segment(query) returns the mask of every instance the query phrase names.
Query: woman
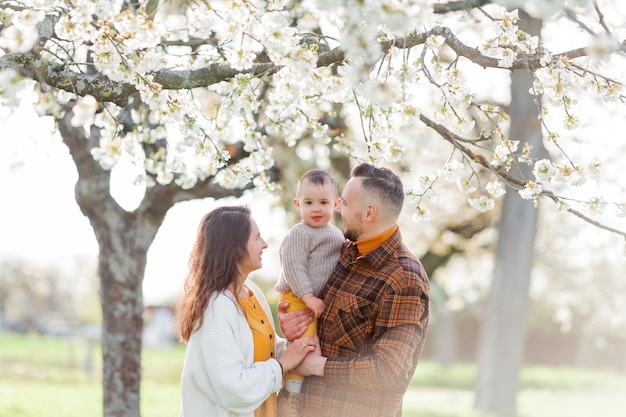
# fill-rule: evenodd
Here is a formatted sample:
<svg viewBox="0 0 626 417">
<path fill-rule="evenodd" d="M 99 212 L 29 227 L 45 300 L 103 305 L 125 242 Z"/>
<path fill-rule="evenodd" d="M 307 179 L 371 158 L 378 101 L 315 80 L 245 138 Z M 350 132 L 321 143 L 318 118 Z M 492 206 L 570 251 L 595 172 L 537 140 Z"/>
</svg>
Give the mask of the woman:
<svg viewBox="0 0 626 417">
<path fill-rule="evenodd" d="M 267 300 L 257 286 L 247 279 L 249 273 L 262 267 L 262 252 L 267 246 L 248 208 L 236 206 L 218 208 L 205 215 L 200 224 L 189 262 L 190 269 L 185 284 L 184 294 L 178 312 L 180 339 L 188 345 L 181 380 L 181 393 L 182 399 L 181 416 L 188 417 L 248 416 L 276 417 L 276 393 L 282 386 L 283 374 L 295 368 L 307 354 L 315 349 L 315 341 L 309 337 L 299 339 L 286 348 L 284 339 L 276 337 L 272 315 Z"/>
</svg>

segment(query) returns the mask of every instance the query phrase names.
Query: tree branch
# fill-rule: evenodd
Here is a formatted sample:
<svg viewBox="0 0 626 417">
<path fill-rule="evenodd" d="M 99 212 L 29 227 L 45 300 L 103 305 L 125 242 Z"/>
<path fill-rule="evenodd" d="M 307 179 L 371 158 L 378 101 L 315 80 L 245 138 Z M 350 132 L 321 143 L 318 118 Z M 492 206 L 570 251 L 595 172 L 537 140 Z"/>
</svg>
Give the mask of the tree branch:
<svg viewBox="0 0 626 417">
<path fill-rule="evenodd" d="M 78 178 L 75 188 L 75 198 L 82 212 L 91 220 L 100 219 L 105 211 L 104 206 L 116 210 L 122 210 L 109 193 L 110 179 L 110 171 L 103 170 L 98 162 L 94 160 L 90 152 L 97 142 L 97 128 L 92 127 L 92 135 L 88 136 L 82 128 L 75 127 L 70 123 L 73 116 L 70 103 L 68 104 L 62 118 L 55 119 L 58 128 L 64 142 L 68 147 L 78 172 Z"/>
<path fill-rule="evenodd" d="M 424 124 L 437 132 L 441 137 L 449 142 L 460 151 L 473 161 L 489 170 L 508 184 L 517 186 L 523 188 L 526 182 L 511 175 L 502 169 L 493 167 L 484 156 L 476 153 L 462 144 L 463 141 L 468 142 L 471 140 L 462 138 L 441 125 L 436 123 L 425 116 L 421 114 L 420 119 Z M 565 210 L 598 228 L 620 235 L 626 239 L 626 232 L 607 226 L 596 221 L 576 210 L 569 207 Z M 546 196 L 556 203 L 559 203 L 561 199 L 552 192 L 547 190 L 543 190 L 540 195 Z"/>
<path fill-rule="evenodd" d="M 444 14 L 452 12 L 471 9 L 484 6 L 493 2 L 489 0 L 459 0 L 457 1 L 452 1 L 445 3 L 435 3 L 433 6 L 433 12 L 437 14 Z"/>
<path fill-rule="evenodd" d="M 56 88 L 82 96 L 90 94 L 101 102 L 111 102 L 123 107 L 128 103 L 128 98 L 137 92 L 134 85 L 113 81 L 103 75 L 83 74 L 70 70 L 69 66 L 55 61 L 48 61 L 43 65 L 39 47 L 32 52 L 25 54 L 10 53 L 0 57 L 0 70 L 12 68 L 24 76 L 37 80 Z M 174 70 L 164 69 L 153 72 L 154 81 L 169 90 L 182 90 L 208 86 L 230 79 L 239 74 L 252 74 L 256 76 L 270 75 L 280 69 L 272 63 L 257 63 L 247 70 L 237 70 L 226 64 L 216 64 L 193 70 Z M 423 44 L 431 36 L 443 36 L 450 48 L 457 54 L 484 68 L 500 68 L 498 59 L 483 55 L 475 48 L 464 44 L 448 27 L 435 27 L 429 31 L 420 33 L 414 32 L 404 37 L 379 43 L 384 54 L 392 48 L 407 49 Z M 318 56 L 317 67 L 324 67 L 341 63 L 345 60 L 345 54 L 339 47 Z M 537 68 L 541 66 L 539 56 L 521 56 L 515 60 L 509 70 Z M 586 47 L 573 50 L 555 55 L 555 58 L 566 57 L 572 59 L 587 55 Z M 53 35 L 49 29 L 52 21 L 46 21 L 46 31 L 42 31 L 38 44 L 42 45 L 46 38 Z M 479 1 L 450 2 L 448 5 L 459 3 L 467 4 L 482 3 Z"/>
<path fill-rule="evenodd" d="M 521 56 L 515 60 L 510 68 L 503 68 L 499 66 L 499 59 L 482 55 L 477 48 L 468 46 L 459 39 L 449 28 L 437 26 L 428 31 L 419 33 L 414 31 L 405 37 L 384 41 L 380 43 L 383 54 L 385 54 L 393 47 L 400 49 L 409 49 L 425 43 L 430 36 L 441 36 L 446 40 L 446 44 L 459 56 L 463 57 L 484 68 L 495 68 L 512 70 L 521 69 L 531 69 L 541 67 L 541 56 Z M 345 59 L 345 55 L 338 47 L 333 50 L 321 55 L 318 59 L 318 67 L 325 66 L 341 62 Z M 587 48 L 580 48 L 553 55 L 557 59 L 564 57 L 571 59 L 587 56 Z"/>
</svg>

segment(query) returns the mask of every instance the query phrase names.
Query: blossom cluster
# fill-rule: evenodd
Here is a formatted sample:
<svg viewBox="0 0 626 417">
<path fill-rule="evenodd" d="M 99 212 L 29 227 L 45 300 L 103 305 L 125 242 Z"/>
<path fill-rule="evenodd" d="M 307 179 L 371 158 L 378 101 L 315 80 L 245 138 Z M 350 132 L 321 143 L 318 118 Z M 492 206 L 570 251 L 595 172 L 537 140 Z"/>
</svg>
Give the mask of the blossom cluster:
<svg viewBox="0 0 626 417">
<path fill-rule="evenodd" d="M 436 173 L 419 175 L 407 186 L 409 199 L 416 207 L 415 220 L 427 220 L 431 215 L 421 202 L 425 196 L 436 199 L 438 181 L 453 183 L 471 206 L 480 211 L 490 211 L 508 187 L 528 199 L 539 199 L 550 185 L 560 183 L 578 187 L 598 172 L 598 162 L 574 162 L 557 146 L 560 162 L 532 159 L 531 150 L 515 138 L 508 137 L 508 114 L 480 89 L 471 74 L 472 60 L 497 59 L 496 70 L 505 72 L 521 59 L 531 61 L 532 93 L 543 100 L 538 106 L 549 141 L 559 146 L 559 129 L 577 129 L 581 119 L 575 109 L 580 94 L 591 94 L 619 104 L 623 97 L 621 84 L 613 78 L 601 76 L 601 54 L 610 54 L 618 47 L 610 36 L 589 37 L 590 52 L 597 61 L 597 70 L 588 70 L 567 57 L 547 50 L 538 39 L 519 28 L 519 13 L 496 5 L 467 12 L 436 14 L 427 0 L 310 0 L 299 2 L 284 0 L 225 0 L 186 2 L 181 6 L 165 5 L 154 14 L 147 13 L 141 0 L 137 10 L 127 7 L 122 0 L 23 1 L 20 8 L 2 8 L 3 20 L 10 22 L 0 34 L 0 47 L 5 54 L 38 53 L 43 66 L 47 61 L 62 64 L 78 81 L 71 92 L 35 82 L 41 94 L 37 107 L 41 113 L 59 115 L 64 104 L 74 102 L 72 124 L 87 129 L 93 124 L 101 129 L 99 144 L 91 153 L 104 169 L 112 169 L 123 157 L 138 167 L 138 181 L 149 186 L 174 182 L 187 189 L 210 177 L 227 187 L 241 187 L 253 180 L 258 187 L 273 188 L 263 173 L 274 164 L 271 142 L 279 137 L 286 146 L 296 146 L 303 138 L 376 164 L 411 164 L 408 150 L 423 147 L 433 133 L 424 124 L 424 119 L 436 123 L 462 157 L 447 158 Z M 119 85 L 130 85 L 139 93 L 125 109 L 101 96 L 80 95 L 85 79 L 82 74 L 97 74 Z M 191 87 L 185 76 L 206 68 L 237 73 L 220 81 Z M 0 92 L 7 103 L 19 74 L 10 68 L 0 70 Z M 444 26 L 469 34 L 466 39 L 453 39 L 433 32 L 422 41 L 414 41 L 418 33 Z M 528 164 L 533 176 L 512 182 L 505 176 L 514 164 Z M 608 203 L 598 196 L 581 203 L 593 213 L 613 204 L 622 213 L 625 202 Z M 351 131 L 338 133 L 321 121 L 325 115 L 346 119 Z M 40 35 L 37 28 L 46 19 L 54 23 L 54 33 L 43 46 L 36 46 Z M 456 56 L 451 43 L 474 43 L 474 56 Z M 561 127 L 551 128 L 546 117 L 556 107 L 565 112 Z M 228 146 L 242 142 L 248 156 L 232 163 Z M 344 57 L 330 65 L 319 65 L 321 55 L 340 49 Z M 476 158 L 467 153 L 469 148 L 487 160 L 488 179 L 476 167 Z"/>
</svg>

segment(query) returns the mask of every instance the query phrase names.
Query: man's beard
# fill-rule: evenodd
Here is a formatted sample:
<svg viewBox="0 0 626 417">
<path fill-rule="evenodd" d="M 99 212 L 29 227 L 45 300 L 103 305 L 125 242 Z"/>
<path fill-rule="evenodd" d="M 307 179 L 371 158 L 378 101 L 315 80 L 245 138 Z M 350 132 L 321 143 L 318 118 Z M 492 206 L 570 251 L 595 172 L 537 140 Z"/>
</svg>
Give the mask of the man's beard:
<svg viewBox="0 0 626 417">
<path fill-rule="evenodd" d="M 349 240 L 354 242 L 358 240 L 358 237 L 355 231 L 347 229 L 347 230 L 344 231 L 344 237 Z"/>
<path fill-rule="evenodd" d="M 362 233 L 362 228 L 349 227 L 344 221 L 344 237 L 349 240 L 354 242 L 358 240 Z"/>
</svg>

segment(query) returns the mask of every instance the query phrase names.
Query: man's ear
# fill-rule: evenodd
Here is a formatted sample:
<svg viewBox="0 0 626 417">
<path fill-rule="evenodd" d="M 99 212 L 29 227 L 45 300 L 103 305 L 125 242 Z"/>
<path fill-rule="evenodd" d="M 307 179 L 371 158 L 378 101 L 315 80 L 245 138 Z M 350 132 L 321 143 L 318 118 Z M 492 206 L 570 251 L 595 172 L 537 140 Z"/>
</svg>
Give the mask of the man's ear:
<svg viewBox="0 0 626 417">
<path fill-rule="evenodd" d="M 372 221 L 376 218 L 377 214 L 377 208 L 374 204 L 370 204 L 366 206 L 365 215 L 365 220 L 366 222 L 370 222 Z"/>
</svg>

